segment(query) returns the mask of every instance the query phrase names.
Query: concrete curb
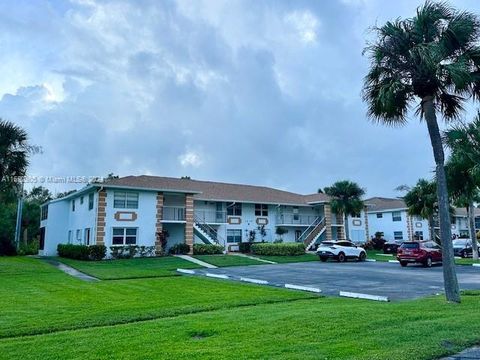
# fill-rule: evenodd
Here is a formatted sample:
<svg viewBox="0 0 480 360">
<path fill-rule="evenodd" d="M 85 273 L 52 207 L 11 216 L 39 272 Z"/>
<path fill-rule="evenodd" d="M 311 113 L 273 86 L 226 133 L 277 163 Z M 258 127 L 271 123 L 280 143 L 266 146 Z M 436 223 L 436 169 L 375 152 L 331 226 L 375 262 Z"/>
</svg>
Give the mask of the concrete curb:
<svg viewBox="0 0 480 360">
<path fill-rule="evenodd" d="M 265 280 L 256 279 L 243 277 L 240 277 L 240 281 L 242 281 L 256 284 L 265 285 L 269 284 L 269 282 Z"/>
<path fill-rule="evenodd" d="M 367 259 L 364 261 L 369 262 L 375 262 L 378 260 L 372 259 Z"/>
<path fill-rule="evenodd" d="M 317 288 L 305 286 L 290 284 L 285 284 L 285 288 L 290 289 L 306 291 L 317 293 L 319 293 L 322 291 L 318 288 Z"/>
<path fill-rule="evenodd" d="M 367 294 L 357 293 L 350 292 L 340 291 L 339 296 L 344 297 L 361 299 L 372 300 L 376 301 L 389 302 L 389 298 L 384 296 L 380 296 Z"/>
<path fill-rule="evenodd" d="M 205 276 L 213 278 L 224 279 L 229 279 L 229 276 L 221 274 L 207 273 L 209 272 L 205 273 Z"/>
<path fill-rule="evenodd" d="M 392 263 L 399 263 L 399 261 L 397 260 L 390 260 L 387 262 Z"/>
<path fill-rule="evenodd" d="M 194 270 L 184 269 L 177 268 L 176 271 L 181 273 L 194 275 L 195 273 L 195 271 Z"/>
<path fill-rule="evenodd" d="M 473 267 L 480 267 L 480 264 L 472 264 Z"/>
</svg>

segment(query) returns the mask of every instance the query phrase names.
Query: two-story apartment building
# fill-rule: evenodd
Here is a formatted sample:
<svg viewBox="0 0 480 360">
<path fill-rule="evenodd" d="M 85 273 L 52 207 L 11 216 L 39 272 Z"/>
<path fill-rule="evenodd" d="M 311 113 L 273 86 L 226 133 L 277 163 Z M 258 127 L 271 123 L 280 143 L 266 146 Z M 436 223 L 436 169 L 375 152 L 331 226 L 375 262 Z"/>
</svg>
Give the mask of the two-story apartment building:
<svg viewBox="0 0 480 360">
<path fill-rule="evenodd" d="M 365 200 L 365 205 L 367 217 L 366 221 L 368 227 L 367 236 L 372 237 L 377 232 L 383 233 L 383 237 L 388 241 L 399 240 L 431 240 L 430 231 L 428 221 L 418 216 L 409 216 L 405 202 L 399 198 L 374 197 L 369 199 Z M 468 220 L 466 209 L 456 208 L 455 213 L 452 219 L 452 235 L 459 237 L 469 237 Z M 476 229 L 480 231 L 480 209 L 475 209 L 476 213 Z M 438 234 L 438 226 L 434 223 L 434 228 Z"/>
<path fill-rule="evenodd" d="M 179 243 L 185 243 L 191 246 L 195 243 L 215 243 L 224 246 L 226 251 L 236 251 L 240 242 L 255 241 L 273 241 L 280 238 L 286 242 L 302 241 L 308 247 L 321 240 L 344 239 L 344 227 L 340 216 L 331 213 L 329 198 L 324 194 L 303 195 L 267 187 L 152 176 L 129 176 L 102 183 L 91 184 L 63 198 L 51 201 L 42 205 L 40 255 L 56 255 L 57 245 L 61 243 L 84 244 L 103 244 L 108 247 L 129 245 L 154 246 L 160 251 L 159 233 L 165 230 L 169 233 L 167 248 Z M 284 230 L 284 235 L 276 235 L 278 227 Z"/>
</svg>

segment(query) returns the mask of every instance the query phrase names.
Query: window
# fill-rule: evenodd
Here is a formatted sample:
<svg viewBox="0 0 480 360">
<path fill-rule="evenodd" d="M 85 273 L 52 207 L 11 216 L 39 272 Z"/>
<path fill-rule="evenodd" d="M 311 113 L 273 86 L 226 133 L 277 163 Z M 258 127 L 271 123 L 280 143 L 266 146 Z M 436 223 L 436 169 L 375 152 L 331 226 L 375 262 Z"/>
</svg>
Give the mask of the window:
<svg viewBox="0 0 480 360">
<path fill-rule="evenodd" d="M 359 213 L 355 213 L 357 214 L 353 214 L 352 217 L 353 218 L 361 218 L 361 214 Z"/>
<path fill-rule="evenodd" d="M 395 211 L 393 212 L 392 213 L 392 221 L 397 222 L 402 221 L 401 212 L 399 211 Z"/>
<path fill-rule="evenodd" d="M 112 245 L 135 245 L 137 241 L 137 228 L 113 228 L 112 233 Z"/>
<path fill-rule="evenodd" d="M 82 233 L 80 229 L 77 229 L 76 232 L 76 239 L 77 243 L 81 243 L 82 241 Z"/>
<path fill-rule="evenodd" d="M 423 233 L 423 231 L 415 231 L 414 238 L 415 240 L 419 241 L 424 240 Z"/>
<path fill-rule="evenodd" d="M 48 205 L 45 205 L 41 207 L 41 220 L 46 220 L 48 217 Z"/>
<path fill-rule="evenodd" d="M 114 194 L 114 208 L 136 209 L 138 208 L 138 204 L 139 194 L 136 192 L 125 192 L 115 191 Z"/>
<path fill-rule="evenodd" d="M 76 211 L 75 210 L 75 199 L 73 199 L 72 202 L 72 212 Z"/>
<path fill-rule="evenodd" d="M 401 231 L 395 231 L 394 234 L 394 239 L 397 240 L 403 240 L 403 232 Z"/>
<path fill-rule="evenodd" d="M 255 204 L 255 216 L 268 216 L 268 205 L 264 204 Z"/>
<path fill-rule="evenodd" d="M 477 230 L 480 229 L 480 217 L 476 217 L 475 220 L 475 227 Z"/>
<path fill-rule="evenodd" d="M 82 195 L 80 198 L 80 204 L 82 205 L 84 202 L 84 198 Z"/>
<path fill-rule="evenodd" d="M 90 193 L 89 195 L 88 204 L 88 209 L 91 210 L 93 209 L 94 205 L 94 193 Z"/>
<path fill-rule="evenodd" d="M 90 245 L 90 228 L 85 228 L 84 231 L 84 237 L 85 245 Z"/>
<path fill-rule="evenodd" d="M 70 229 L 68 232 L 68 244 L 71 244 L 72 242 L 72 232 Z"/>
<path fill-rule="evenodd" d="M 376 213 L 376 217 L 379 218 L 383 218 L 383 213 Z"/>
<path fill-rule="evenodd" d="M 242 241 L 242 230 L 240 229 L 228 229 L 227 232 L 227 242 L 230 243 L 241 243 Z"/>
<path fill-rule="evenodd" d="M 230 216 L 241 216 L 242 214 L 242 204 L 240 203 L 230 203 L 227 207 L 227 215 Z"/>
<path fill-rule="evenodd" d="M 298 206 L 294 206 L 292 210 L 293 212 L 293 220 L 298 221 L 299 219 L 299 210 Z"/>
</svg>

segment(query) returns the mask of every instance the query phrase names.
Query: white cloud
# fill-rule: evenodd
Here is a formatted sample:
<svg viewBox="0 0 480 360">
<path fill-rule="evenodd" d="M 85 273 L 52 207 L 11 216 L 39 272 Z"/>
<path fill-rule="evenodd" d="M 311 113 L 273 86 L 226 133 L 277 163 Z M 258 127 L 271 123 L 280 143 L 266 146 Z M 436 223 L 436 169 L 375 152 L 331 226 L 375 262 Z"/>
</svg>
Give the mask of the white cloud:
<svg viewBox="0 0 480 360">
<path fill-rule="evenodd" d="M 183 154 L 179 156 L 179 160 L 180 164 L 184 167 L 192 167 L 196 168 L 202 165 L 203 161 L 201 156 L 198 152 L 192 151 L 188 151 Z"/>
<path fill-rule="evenodd" d="M 313 43 L 317 42 L 317 32 L 320 24 L 318 18 L 308 10 L 304 10 L 302 11 L 294 11 L 286 15 L 285 19 L 287 23 L 292 26 L 300 40 L 301 41 L 306 44 Z"/>
</svg>

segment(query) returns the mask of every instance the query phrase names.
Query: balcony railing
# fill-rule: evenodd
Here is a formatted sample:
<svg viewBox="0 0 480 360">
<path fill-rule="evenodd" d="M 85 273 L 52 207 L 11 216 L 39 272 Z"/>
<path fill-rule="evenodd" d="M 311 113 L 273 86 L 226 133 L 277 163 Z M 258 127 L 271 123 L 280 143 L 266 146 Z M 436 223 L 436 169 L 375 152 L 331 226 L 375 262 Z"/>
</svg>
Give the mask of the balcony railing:
<svg viewBox="0 0 480 360">
<path fill-rule="evenodd" d="M 279 225 L 309 225 L 313 223 L 318 216 L 312 215 L 289 214 L 288 214 L 281 214 L 283 215 L 278 215 L 276 221 L 278 226 Z"/>
<path fill-rule="evenodd" d="M 214 223 L 212 224 L 219 223 L 226 223 L 227 221 L 226 212 L 222 211 L 208 210 L 195 210 L 195 217 L 199 222 L 206 223 Z"/>
<path fill-rule="evenodd" d="M 163 209 L 163 215 L 162 220 L 173 221 L 185 221 L 185 208 L 183 207 L 176 207 L 164 206 Z"/>
</svg>

